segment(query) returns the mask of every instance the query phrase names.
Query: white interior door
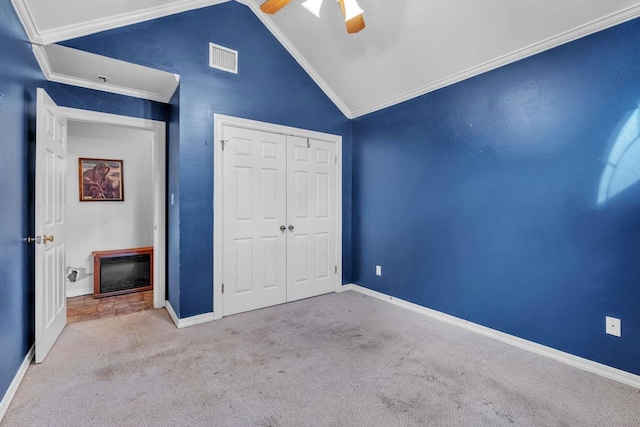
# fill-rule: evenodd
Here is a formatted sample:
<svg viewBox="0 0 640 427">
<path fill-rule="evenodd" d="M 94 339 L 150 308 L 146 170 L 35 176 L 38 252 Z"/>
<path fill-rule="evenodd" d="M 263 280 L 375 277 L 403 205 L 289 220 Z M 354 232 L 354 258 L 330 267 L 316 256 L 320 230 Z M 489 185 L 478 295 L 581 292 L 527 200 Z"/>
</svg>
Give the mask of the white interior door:
<svg viewBox="0 0 640 427">
<path fill-rule="evenodd" d="M 288 280 L 287 293 L 287 301 L 293 301 L 335 291 L 337 269 L 336 261 L 336 179 L 335 144 L 323 141 L 290 136 L 287 145 L 287 214 L 288 218 L 287 273 Z"/>
<path fill-rule="evenodd" d="M 286 302 L 286 230 L 280 229 L 286 225 L 286 137 L 282 135 L 227 126 L 223 128 L 224 147 L 223 152 L 223 222 L 223 315 L 230 315 Z"/>
<path fill-rule="evenodd" d="M 64 272 L 65 266 L 64 228 L 65 218 L 64 205 L 67 138 L 67 120 L 53 101 L 43 89 L 37 89 L 37 109 L 35 195 L 36 200 L 35 223 L 36 242 L 35 257 L 35 319 L 36 323 L 35 338 L 35 360 L 38 364 L 43 361 L 66 324 L 66 306 Z"/>
</svg>

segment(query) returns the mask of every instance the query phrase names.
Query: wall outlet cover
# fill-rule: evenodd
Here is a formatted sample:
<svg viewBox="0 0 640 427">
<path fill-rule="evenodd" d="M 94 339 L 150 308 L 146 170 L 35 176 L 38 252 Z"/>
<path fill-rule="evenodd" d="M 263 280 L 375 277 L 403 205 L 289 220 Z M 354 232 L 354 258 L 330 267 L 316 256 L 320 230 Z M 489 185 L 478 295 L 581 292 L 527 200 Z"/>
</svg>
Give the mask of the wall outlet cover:
<svg viewBox="0 0 640 427">
<path fill-rule="evenodd" d="M 381 276 L 382 275 L 381 266 L 376 266 L 376 274 L 377 276 Z"/>
<path fill-rule="evenodd" d="M 606 320 L 606 333 L 614 336 L 621 337 L 621 320 L 617 318 L 609 317 L 607 315 Z"/>
</svg>

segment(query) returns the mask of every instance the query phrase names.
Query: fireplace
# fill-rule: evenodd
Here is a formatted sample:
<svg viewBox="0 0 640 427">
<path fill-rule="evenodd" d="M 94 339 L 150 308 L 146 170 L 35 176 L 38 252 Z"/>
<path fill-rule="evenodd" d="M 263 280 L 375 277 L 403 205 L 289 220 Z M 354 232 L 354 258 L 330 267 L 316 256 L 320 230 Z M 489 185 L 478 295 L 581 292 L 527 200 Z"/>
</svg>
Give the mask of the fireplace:
<svg viewBox="0 0 640 427">
<path fill-rule="evenodd" d="M 98 298 L 148 290 L 153 289 L 153 247 L 139 248 L 91 252 L 94 259 L 94 297 Z"/>
</svg>

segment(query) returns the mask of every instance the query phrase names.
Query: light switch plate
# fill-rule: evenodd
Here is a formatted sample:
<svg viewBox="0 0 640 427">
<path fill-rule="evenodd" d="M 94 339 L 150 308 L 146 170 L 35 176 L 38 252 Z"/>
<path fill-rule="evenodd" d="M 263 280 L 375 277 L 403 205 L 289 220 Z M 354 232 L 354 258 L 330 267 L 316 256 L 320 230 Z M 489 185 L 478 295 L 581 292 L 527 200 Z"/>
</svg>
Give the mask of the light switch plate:
<svg viewBox="0 0 640 427">
<path fill-rule="evenodd" d="M 606 333 L 614 336 L 621 337 L 621 320 L 617 318 L 609 317 L 607 315 L 606 320 Z"/>
<path fill-rule="evenodd" d="M 381 266 L 376 266 L 376 274 L 377 276 L 381 276 L 382 274 L 381 270 Z"/>
</svg>

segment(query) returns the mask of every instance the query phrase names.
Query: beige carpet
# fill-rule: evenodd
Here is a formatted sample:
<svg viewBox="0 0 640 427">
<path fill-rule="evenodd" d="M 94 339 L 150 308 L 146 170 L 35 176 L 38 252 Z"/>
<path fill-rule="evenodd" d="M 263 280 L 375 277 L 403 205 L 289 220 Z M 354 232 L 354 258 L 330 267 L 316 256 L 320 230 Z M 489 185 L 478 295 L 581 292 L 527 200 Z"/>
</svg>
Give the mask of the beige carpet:
<svg viewBox="0 0 640 427">
<path fill-rule="evenodd" d="M 640 391 L 355 293 L 333 294 L 225 318 L 220 321 L 177 330 L 164 310 L 152 310 L 129 315 L 68 325 L 43 365 L 31 366 L 1 426 L 465 426 L 640 426 Z"/>
</svg>

